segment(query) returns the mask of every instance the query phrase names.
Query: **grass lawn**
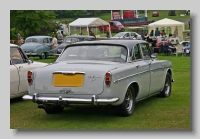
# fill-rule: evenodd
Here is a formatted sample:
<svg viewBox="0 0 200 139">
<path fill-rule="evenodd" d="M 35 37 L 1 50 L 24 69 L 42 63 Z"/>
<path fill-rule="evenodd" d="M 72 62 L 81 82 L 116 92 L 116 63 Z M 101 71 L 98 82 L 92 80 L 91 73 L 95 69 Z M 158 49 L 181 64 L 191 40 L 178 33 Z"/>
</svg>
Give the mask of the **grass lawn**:
<svg viewBox="0 0 200 139">
<path fill-rule="evenodd" d="M 175 81 L 172 85 L 172 92 L 170 98 L 159 98 L 156 96 L 147 99 L 136 104 L 135 110 L 132 116 L 126 117 L 119 117 L 115 115 L 115 110 L 111 107 L 103 106 L 105 107 L 87 107 L 65 108 L 63 113 L 58 114 L 54 115 L 47 115 L 43 109 L 38 109 L 36 104 L 30 101 L 24 101 L 20 98 L 18 99 L 14 99 L 10 101 L 10 129 L 44 129 L 83 130 L 149 130 L 158 130 L 162 129 L 167 130 L 191 130 L 191 121 L 190 116 L 191 112 L 190 105 L 190 57 L 174 56 L 162 56 L 158 55 L 158 59 L 164 59 L 172 61 L 173 65 L 173 78 Z M 55 57 L 50 57 L 45 60 L 39 60 L 39 58 L 29 57 L 36 61 L 40 61 L 44 62 L 51 63 L 55 61 Z"/>
</svg>

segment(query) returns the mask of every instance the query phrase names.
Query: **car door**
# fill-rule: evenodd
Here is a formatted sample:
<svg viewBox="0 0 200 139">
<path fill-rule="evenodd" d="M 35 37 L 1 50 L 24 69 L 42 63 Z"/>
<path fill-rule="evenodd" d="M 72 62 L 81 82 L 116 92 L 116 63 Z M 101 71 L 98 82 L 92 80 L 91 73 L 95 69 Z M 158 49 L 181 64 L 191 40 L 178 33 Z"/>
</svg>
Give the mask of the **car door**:
<svg viewBox="0 0 200 139">
<path fill-rule="evenodd" d="M 149 92 L 150 84 L 150 78 L 149 63 L 144 60 L 143 57 L 141 49 L 139 44 L 137 44 L 133 46 L 132 52 L 132 56 L 133 64 L 135 64 L 135 68 L 133 70 L 136 72 L 132 74 L 137 74 L 137 81 L 139 85 L 139 92 L 137 98 L 137 99 L 141 99 L 148 96 Z"/>
<path fill-rule="evenodd" d="M 48 37 L 43 39 L 44 51 L 49 53 L 47 54 L 50 55 L 53 53 L 52 50 L 52 46 L 49 38 Z"/>
<path fill-rule="evenodd" d="M 132 38 L 136 38 L 133 36 L 137 35 L 133 32 L 130 33 L 131 37 Z"/>
<path fill-rule="evenodd" d="M 142 49 L 142 50 L 145 61 L 151 66 L 149 66 L 150 70 L 150 78 L 151 76 L 150 84 L 151 82 L 150 89 L 150 93 L 149 95 L 156 93 L 159 91 L 160 91 L 164 84 L 162 80 L 163 79 L 162 75 L 163 76 L 164 69 L 162 64 L 161 61 L 153 60 L 152 60 L 150 56 L 151 54 L 150 49 L 148 45 L 148 43 L 142 43 L 140 44 Z"/>
<path fill-rule="evenodd" d="M 14 47 L 16 48 L 10 48 L 12 49 L 11 58 L 13 65 L 17 68 L 19 76 L 19 88 L 18 93 L 23 93 L 27 91 L 28 90 L 27 75 L 28 70 L 30 70 L 34 67 L 32 67 L 32 63 L 28 62 L 28 60 L 26 56 L 25 56 L 20 48 Z"/>
<path fill-rule="evenodd" d="M 20 80 L 19 82 L 19 75 L 17 67 L 14 65 L 13 64 L 11 58 L 10 60 L 10 97 L 15 96 L 18 92 Z"/>
</svg>

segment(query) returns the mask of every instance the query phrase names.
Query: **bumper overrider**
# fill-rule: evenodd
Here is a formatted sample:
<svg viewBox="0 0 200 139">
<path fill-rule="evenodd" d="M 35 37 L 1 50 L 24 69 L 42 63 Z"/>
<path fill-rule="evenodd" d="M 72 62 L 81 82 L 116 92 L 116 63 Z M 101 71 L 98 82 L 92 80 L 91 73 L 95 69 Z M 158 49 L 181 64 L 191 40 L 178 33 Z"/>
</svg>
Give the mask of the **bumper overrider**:
<svg viewBox="0 0 200 139">
<path fill-rule="evenodd" d="M 91 95 L 93 96 L 89 99 L 81 98 L 68 98 L 60 96 L 58 97 L 40 97 L 38 93 L 34 93 L 36 94 L 33 94 L 33 96 L 27 95 L 22 96 L 23 100 L 31 100 L 35 103 L 50 103 L 54 104 L 56 102 L 62 103 L 77 104 L 90 104 L 94 105 L 101 104 L 111 104 L 116 102 L 119 101 L 119 98 L 98 99 L 95 95 Z"/>
</svg>

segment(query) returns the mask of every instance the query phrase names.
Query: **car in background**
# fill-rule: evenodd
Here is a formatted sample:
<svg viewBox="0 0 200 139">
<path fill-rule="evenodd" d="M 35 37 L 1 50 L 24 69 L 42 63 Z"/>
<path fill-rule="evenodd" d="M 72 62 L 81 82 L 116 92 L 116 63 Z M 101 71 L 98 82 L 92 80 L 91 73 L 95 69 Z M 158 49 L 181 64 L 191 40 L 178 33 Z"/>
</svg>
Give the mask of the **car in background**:
<svg viewBox="0 0 200 139">
<path fill-rule="evenodd" d="M 124 32 L 125 31 L 125 27 L 120 23 L 122 22 L 116 21 L 107 21 L 110 25 L 111 32 L 116 32 L 116 33 L 120 32 Z M 104 31 L 105 33 L 106 29 L 106 25 L 104 26 L 100 26 L 98 27 L 100 31 Z"/>
<path fill-rule="evenodd" d="M 168 12 L 168 16 L 176 16 L 176 11 L 175 10 L 171 10 Z"/>
<path fill-rule="evenodd" d="M 97 39 L 93 36 L 83 35 L 72 35 L 70 36 L 66 36 L 63 40 L 63 41 L 60 45 L 59 44 L 57 48 L 56 46 L 55 52 L 56 50 L 56 54 L 53 55 L 60 55 L 62 51 L 67 45 L 78 42 L 83 41 L 92 41 Z"/>
<path fill-rule="evenodd" d="M 109 39 L 118 39 L 116 38 L 120 39 L 122 38 L 129 39 L 135 39 L 135 36 L 136 34 L 139 40 L 142 39 L 141 35 L 136 32 L 120 32 L 118 33 Z"/>
<path fill-rule="evenodd" d="M 29 37 L 25 39 L 25 42 L 22 46 L 21 44 L 21 48 L 28 57 L 31 56 L 38 56 L 41 58 L 39 59 L 44 59 L 48 57 L 46 56 L 50 56 L 54 54 L 54 49 L 53 51 L 51 43 L 52 41 L 52 37 L 48 36 L 32 36 L 30 37 Z"/>
<path fill-rule="evenodd" d="M 37 68 L 42 67 L 47 65 L 46 63 L 38 62 L 34 62 L 31 60 L 29 60 L 25 53 L 22 51 L 20 47 L 14 44 L 10 44 L 10 99 L 16 98 L 24 95 L 27 94 L 28 90 L 27 75 L 28 71 Z"/>
<path fill-rule="evenodd" d="M 159 12 L 158 11 L 154 11 L 153 13 L 152 11 L 152 17 L 158 17 L 159 16 Z"/>
<path fill-rule="evenodd" d="M 183 51 L 184 55 L 190 55 L 190 44 L 191 46 L 190 41 L 181 41 L 180 43 L 182 46 Z"/>
<path fill-rule="evenodd" d="M 112 105 L 120 116 L 129 116 L 133 114 L 136 102 L 155 95 L 158 95 L 165 98 L 170 96 L 172 87 L 171 85 L 173 72 L 172 67 L 172 62 L 167 60 L 158 60 L 155 55 L 152 54 L 147 41 L 139 40 L 112 40 L 86 41 L 70 44 L 65 49 L 58 59 L 53 63 L 45 67 L 28 71 L 28 77 L 29 90 L 28 94 L 23 96 L 23 99 L 31 101 L 36 104 L 48 114 L 53 114 L 63 112 L 64 107 L 73 106 L 79 106 L 83 105 L 88 106 L 99 106 Z M 111 53 L 108 55 L 102 55 L 102 51 L 97 51 L 97 47 L 104 48 L 102 47 L 108 48 Z"/>
</svg>

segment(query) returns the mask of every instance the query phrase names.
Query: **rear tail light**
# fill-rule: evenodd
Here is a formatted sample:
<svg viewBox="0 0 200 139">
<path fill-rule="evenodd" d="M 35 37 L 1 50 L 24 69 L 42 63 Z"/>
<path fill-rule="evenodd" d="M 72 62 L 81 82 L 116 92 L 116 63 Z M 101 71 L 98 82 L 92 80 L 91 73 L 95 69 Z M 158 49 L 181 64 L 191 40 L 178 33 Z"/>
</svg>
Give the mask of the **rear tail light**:
<svg viewBox="0 0 200 139">
<path fill-rule="evenodd" d="M 105 74 L 105 82 L 106 86 L 110 86 L 111 82 L 112 74 L 108 72 Z"/>
<path fill-rule="evenodd" d="M 30 86 L 31 85 L 33 81 L 33 72 L 29 71 L 28 71 L 27 75 L 27 79 Z"/>
</svg>

